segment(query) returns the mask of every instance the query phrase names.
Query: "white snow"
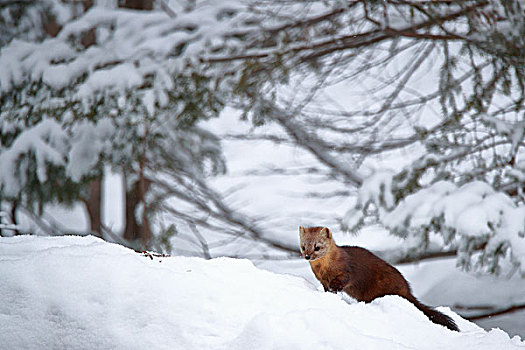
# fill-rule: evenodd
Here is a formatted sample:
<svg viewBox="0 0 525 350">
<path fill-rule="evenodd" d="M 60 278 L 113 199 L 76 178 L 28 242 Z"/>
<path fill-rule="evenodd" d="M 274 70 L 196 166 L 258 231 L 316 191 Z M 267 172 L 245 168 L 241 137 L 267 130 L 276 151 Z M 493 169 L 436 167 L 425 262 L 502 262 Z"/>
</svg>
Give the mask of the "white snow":
<svg viewBox="0 0 525 350">
<path fill-rule="evenodd" d="M 406 300 L 395 296 L 381 298 L 369 304 L 359 303 L 341 295 L 322 292 L 303 278 L 260 270 L 247 260 L 220 258 L 209 260 L 197 258 L 175 257 L 150 259 L 121 246 L 108 243 L 93 237 L 54 237 L 18 236 L 0 239 L 0 294 L 3 300 L 0 304 L 0 343 L 5 349 L 56 348 L 79 349 L 141 349 L 147 347 L 158 349 L 330 349 L 354 348 L 359 349 L 508 349 L 525 348 L 525 344 L 518 336 L 511 338 L 500 329 L 486 331 L 456 315 L 446 308 L 439 309 L 452 316 L 462 331 L 453 332 L 432 323 Z"/>
<path fill-rule="evenodd" d="M 135 88 L 143 84 L 143 77 L 131 63 L 123 63 L 110 68 L 97 71 L 90 75 L 86 82 L 80 85 L 78 89 L 77 95 L 80 100 L 91 99 L 98 92 L 106 90 L 110 91 L 115 90 L 122 94 L 127 90 Z"/>
</svg>

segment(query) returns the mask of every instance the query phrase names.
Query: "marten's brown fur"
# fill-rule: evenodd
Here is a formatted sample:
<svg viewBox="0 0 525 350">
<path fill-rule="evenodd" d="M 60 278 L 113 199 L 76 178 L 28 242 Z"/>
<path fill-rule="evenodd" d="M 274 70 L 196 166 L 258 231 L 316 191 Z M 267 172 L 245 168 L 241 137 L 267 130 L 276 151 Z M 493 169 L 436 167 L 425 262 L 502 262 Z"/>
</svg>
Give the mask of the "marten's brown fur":
<svg viewBox="0 0 525 350">
<path fill-rule="evenodd" d="M 388 295 L 399 295 L 412 303 L 420 310 L 433 322 L 444 326 L 455 331 L 460 331 L 452 319 L 438 311 L 419 302 L 413 295 L 408 283 L 398 270 L 366 249 L 354 246 L 337 246 L 329 229 L 325 227 L 314 227 L 306 228 L 299 226 L 302 255 L 308 260 L 315 275 L 323 286 L 325 291 L 336 292 L 343 291 L 359 301 L 370 302 L 376 298 Z"/>
</svg>

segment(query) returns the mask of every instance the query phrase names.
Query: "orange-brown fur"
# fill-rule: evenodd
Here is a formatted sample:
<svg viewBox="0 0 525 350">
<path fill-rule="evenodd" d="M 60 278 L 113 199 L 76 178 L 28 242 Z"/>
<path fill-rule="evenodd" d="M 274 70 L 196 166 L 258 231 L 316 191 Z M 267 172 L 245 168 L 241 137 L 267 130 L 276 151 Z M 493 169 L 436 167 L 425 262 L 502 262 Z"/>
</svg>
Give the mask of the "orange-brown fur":
<svg viewBox="0 0 525 350">
<path fill-rule="evenodd" d="M 353 246 L 337 246 L 329 229 L 324 227 L 312 227 L 308 228 L 300 227 L 301 252 L 310 262 L 311 267 L 317 279 L 321 282 L 325 291 L 336 292 L 343 291 L 359 301 L 370 302 L 376 298 L 388 295 L 398 295 L 410 301 L 432 321 L 445 326 L 452 330 L 458 330 L 453 320 L 447 316 L 421 303 L 413 296 L 409 284 L 397 269 L 364 248 Z"/>
</svg>

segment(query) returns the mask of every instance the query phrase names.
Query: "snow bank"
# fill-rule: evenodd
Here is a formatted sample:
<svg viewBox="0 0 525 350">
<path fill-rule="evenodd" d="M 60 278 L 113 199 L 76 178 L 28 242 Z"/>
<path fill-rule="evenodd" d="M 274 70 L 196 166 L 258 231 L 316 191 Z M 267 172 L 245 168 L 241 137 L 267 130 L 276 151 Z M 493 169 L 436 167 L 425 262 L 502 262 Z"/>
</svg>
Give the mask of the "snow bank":
<svg viewBox="0 0 525 350">
<path fill-rule="evenodd" d="M 370 304 L 356 303 L 341 296 L 317 291 L 316 287 L 301 278 L 258 270 L 250 261 L 224 258 L 209 260 L 178 257 L 149 259 L 130 250 L 92 237 L 50 237 L 20 236 L 0 239 L 0 294 L 2 298 L 0 305 L 0 344 L 7 349 L 35 348 L 100 349 L 118 348 L 133 349 L 148 347 L 159 349 L 338 349 L 346 348 L 376 349 L 496 349 L 525 348 L 525 344 L 517 337 L 511 338 L 498 328 L 487 332 L 444 308 L 440 309 L 453 317 L 463 332 L 452 332 L 428 321 L 425 316 L 404 299 L 392 296 L 379 299 Z"/>
</svg>

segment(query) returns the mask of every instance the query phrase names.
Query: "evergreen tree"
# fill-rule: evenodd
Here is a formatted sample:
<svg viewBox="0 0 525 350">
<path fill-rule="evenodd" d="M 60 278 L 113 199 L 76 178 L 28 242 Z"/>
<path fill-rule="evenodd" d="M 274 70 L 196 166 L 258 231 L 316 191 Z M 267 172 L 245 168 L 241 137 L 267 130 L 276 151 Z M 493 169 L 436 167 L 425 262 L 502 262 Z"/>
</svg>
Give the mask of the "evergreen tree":
<svg viewBox="0 0 525 350">
<path fill-rule="evenodd" d="M 194 176 L 204 176 L 225 171 L 218 140 L 197 127 L 196 122 L 217 116 L 224 105 L 216 88 L 219 79 L 191 63 L 191 56 L 182 54 L 191 44 L 202 45 L 198 38 L 188 33 L 193 30 L 187 21 L 175 22 L 162 11 L 152 11 L 148 3 L 125 2 L 119 5 L 135 10 L 112 8 L 93 6 L 93 2 L 85 2 L 80 10 L 79 3 L 69 3 L 64 11 L 73 14 L 57 25 L 60 29 L 52 35 L 28 35 L 24 27 L 7 38 L 0 54 L 3 67 L 0 82 L 2 105 L 2 120 L 0 162 L 4 170 L 0 179 L 2 198 L 16 205 L 22 204 L 40 215 L 43 205 L 51 202 L 70 203 L 76 199 L 84 202 L 90 217 L 92 233 L 102 235 L 104 230 L 101 224 L 101 181 L 106 165 L 125 175 L 127 200 L 125 239 L 146 246 L 152 235 L 147 216 L 152 215 L 147 197 L 151 181 L 147 172 L 160 171 L 167 166 L 182 172 L 192 172 Z M 47 3 L 22 8 L 27 16 L 40 11 L 34 18 L 41 18 L 50 11 Z M 162 153 L 177 152 L 176 164 L 168 164 L 159 158 Z M 202 165 L 211 161 L 213 171 L 206 174 Z M 59 2 L 49 2 L 58 6 Z"/>
</svg>

